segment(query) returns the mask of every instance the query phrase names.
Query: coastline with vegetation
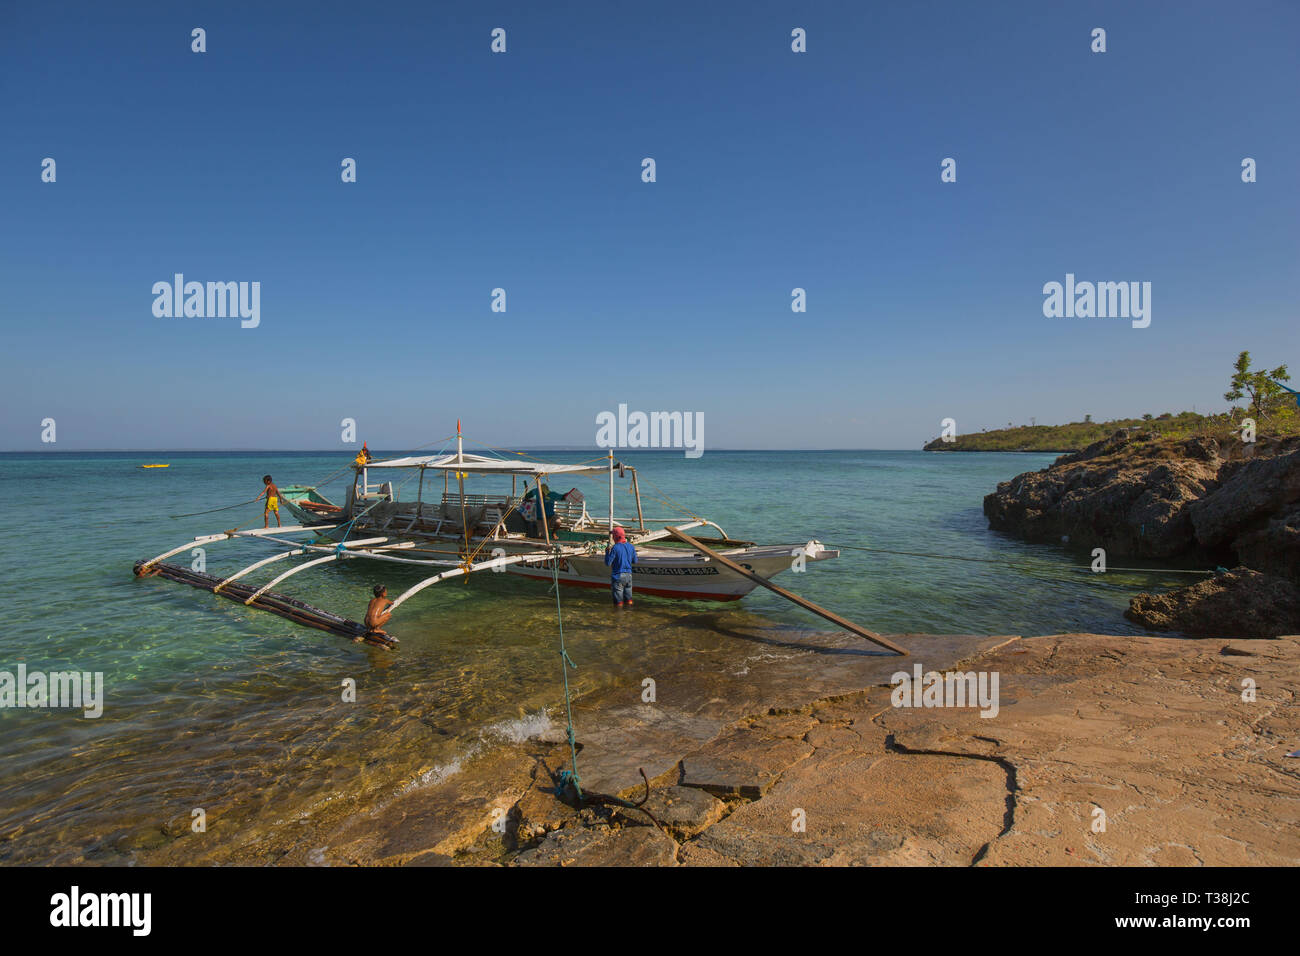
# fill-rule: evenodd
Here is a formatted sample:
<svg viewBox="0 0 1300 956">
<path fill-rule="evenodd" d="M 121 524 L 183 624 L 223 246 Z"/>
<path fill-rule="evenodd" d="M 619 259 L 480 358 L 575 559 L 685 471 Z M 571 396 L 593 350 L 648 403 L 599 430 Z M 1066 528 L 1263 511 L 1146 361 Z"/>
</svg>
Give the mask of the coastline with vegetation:
<svg viewBox="0 0 1300 956">
<path fill-rule="evenodd" d="M 1300 436 L 1300 395 L 1283 383 L 1291 380 L 1286 364 L 1271 370 L 1254 369 L 1249 351 L 1242 351 L 1237 358 L 1224 399 L 1229 402 L 1248 400 L 1245 405 L 1230 407 L 1227 411 L 1206 415 L 1192 411 L 1147 413 L 1137 417 L 1094 422 L 1090 413 L 1081 421 L 1054 425 L 1016 425 L 1009 423 L 1005 429 L 984 429 L 975 433 L 939 436 L 923 444 L 923 450 L 941 452 L 1018 452 L 1075 453 L 1121 433 L 1147 441 L 1203 438 L 1225 443 L 1241 436 L 1248 419 L 1254 423 L 1256 433 L 1281 438 Z"/>
<path fill-rule="evenodd" d="M 1252 368 L 1249 351 L 1238 355 L 1224 400 L 1246 402 L 1211 416 L 1186 412 L 1104 422 L 1012 429 L 926 444 L 928 450 L 990 451 L 1060 449 L 1066 451 L 1051 466 L 1009 478 L 984 498 L 983 510 L 991 529 L 1029 542 L 1058 543 L 1090 554 L 1097 572 L 1123 558 L 1170 560 L 1203 567 L 1208 578 L 1162 594 L 1140 593 L 1131 600 L 1125 617 L 1152 630 L 1225 637 L 1268 638 L 1300 632 L 1300 409 L 1285 365 L 1266 371 Z"/>
<path fill-rule="evenodd" d="M 1042 452 L 1063 454 L 1077 452 L 1118 432 L 1149 435 L 1153 438 L 1183 438 L 1226 432 L 1230 425 L 1230 415 L 1210 416 L 1185 411 L 1094 423 L 1088 414 L 1083 421 L 1054 425 L 1023 425 L 954 436 L 950 439 L 936 438 L 924 444 L 923 450 L 937 452 Z"/>
</svg>

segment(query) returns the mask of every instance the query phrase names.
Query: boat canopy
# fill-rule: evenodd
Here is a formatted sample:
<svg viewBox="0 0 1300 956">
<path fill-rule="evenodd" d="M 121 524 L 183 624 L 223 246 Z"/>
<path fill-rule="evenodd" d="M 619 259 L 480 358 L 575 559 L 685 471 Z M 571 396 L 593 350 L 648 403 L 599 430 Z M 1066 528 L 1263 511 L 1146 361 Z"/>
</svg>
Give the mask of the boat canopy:
<svg viewBox="0 0 1300 956">
<path fill-rule="evenodd" d="M 593 465 L 551 463 L 527 461 L 513 461 L 472 454 L 447 454 L 430 456 L 414 456 L 369 462 L 364 467 L 368 469 L 403 468 L 416 468 L 471 473 L 527 475 L 532 476 L 566 474 L 605 474 L 608 470 L 608 464 Z"/>
</svg>

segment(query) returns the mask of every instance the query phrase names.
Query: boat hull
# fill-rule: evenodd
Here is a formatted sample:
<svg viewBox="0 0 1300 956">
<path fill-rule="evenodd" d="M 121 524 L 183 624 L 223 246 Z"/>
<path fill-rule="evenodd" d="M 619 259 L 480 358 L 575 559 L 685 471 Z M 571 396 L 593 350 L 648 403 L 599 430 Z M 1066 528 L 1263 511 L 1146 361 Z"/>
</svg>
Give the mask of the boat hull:
<svg viewBox="0 0 1300 956">
<path fill-rule="evenodd" d="M 756 582 L 693 552 L 671 554 L 642 554 L 633 570 L 633 593 L 673 599 L 723 602 L 741 599 L 757 586 Z M 507 571 L 515 575 L 548 582 L 555 578 L 563 585 L 592 589 L 608 589 L 611 583 L 609 571 L 601 556 L 567 556 L 556 559 L 541 559 L 507 567 Z M 832 557 L 839 553 L 805 546 L 755 548 L 727 554 L 734 561 L 764 578 L 770 578 L 782 571 L 801 568 L 807 560 L 821 560 Z"/>
<path fill-rule="evenodd" d="M 281 488 L 281 503 L 301 524 L 310 526 L 338 522 L 344 510 L 330 502 L 312 488 L 294 485 Z"/>
</svg>

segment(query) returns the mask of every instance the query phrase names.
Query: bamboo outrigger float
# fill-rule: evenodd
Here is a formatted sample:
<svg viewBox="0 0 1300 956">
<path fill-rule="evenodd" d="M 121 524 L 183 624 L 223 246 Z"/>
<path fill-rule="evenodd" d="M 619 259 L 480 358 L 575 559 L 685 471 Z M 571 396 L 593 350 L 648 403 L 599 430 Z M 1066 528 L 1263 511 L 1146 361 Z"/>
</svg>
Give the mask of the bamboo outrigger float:
<svg viewBox="0 0 1300 956">
<path fill-rule="evenodd" d="M 880 635 L 834 614 L 768 581 L 782 570 L 839 556 L 814 539 L 800 545 L 762 545 L 730 539 L 718 524 L 686 511 L 683 518 L 647 518 L 636 469 L 615 461 L 612 451 L 599 464 L 522 461 L 465 453 L 458 423 L 455 453 L 370 460 L 359 455 L 345 503 L 336 505 L 311 486 L 282 486 L 280 499 L 301 524 L 271 529 L 233 530 L 201 536 L 134 566 L 136 576 L 158 576 L 191 585 L 296 622 L 388 648 L 397 640 L 273 590 L 293 575 L 328 563 L 360 559 L 442 569 L 407 588 L 392 602 L 392 611 L 425 589 L 446 580 L 485 571 L 501 571 L 578 587 L 607 588 L 610 581 L 603 553 L 613 527 L 622 527 L 639 554 L 633 574 L 635 592 L 676 599 L 722 601 L 737 600 L 760 585 L 845 629 L 899 654 L 907 652 Z M 222 578 L 164 562 L 168 558 L 195 547 L 235 539 L 267 542 L 281 549 Z M 549 491 L 547 479 L 571 477 L 605 478 L 609 483 L 607 513 L 593 517 L 577 488 L 562 495 Z M 510 477 L 510 493 L 466 494 L 467 478 Z M 628 479 L 636 515 L 620 519 L 614 512 L 615 475 Z M 298 556 L 308 558 L 255 587 L 242 580 L 252 573 Z M 426 499 L 429 474 L 443 478 L 439 501 Z M 401 500 L 400 488 L 418 476 L 415 500 Z M 398 486 L 387 480 L 371 485 L 373 475 L 407 474 Z M 711 527 L 718 537 L 693 537 L 686 532 Z M 311 540 L 291 540 L 297 534 L 311 535 Z"/>
</svg>

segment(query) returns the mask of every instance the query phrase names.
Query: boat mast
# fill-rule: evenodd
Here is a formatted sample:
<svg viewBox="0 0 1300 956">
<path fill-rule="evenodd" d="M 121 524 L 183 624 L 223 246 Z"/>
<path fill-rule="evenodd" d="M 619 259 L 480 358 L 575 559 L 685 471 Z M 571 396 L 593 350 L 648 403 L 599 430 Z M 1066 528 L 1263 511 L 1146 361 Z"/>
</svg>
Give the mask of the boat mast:
<svg viewBox="0 0 1300 956">
<path fill-rule="evenodd" d="M 470 531 L 466 518 L 466 512 L 464 492 L 464 472 L 458 470 L 457 474 L 465 549 L 464 554 L 467 560 L 470 553 L 469 548 Z M 463 449 L 461 427 L 461 423 L 458 418 L 457 425 L 457 464 L 463 464 Z"/>
<path fill-rule="evenodd" d="M 644 532 L 646 529 L 642 510 L 642 506 L 636 469 L 631 467 L 631 482 L 633 493 L 635 498 L 638 524 L 639 530 Z"/>
<path fill-rule="evenodd" d="M 535 478 L 535 487 L 537 492 L 539 515 L 546 547 L 549 549 L 551 545 L 551 541 L 546 513 L 545 498 L 542 489 L 542 481 L 547 476 L 539 474 Z"/>
</svg>

